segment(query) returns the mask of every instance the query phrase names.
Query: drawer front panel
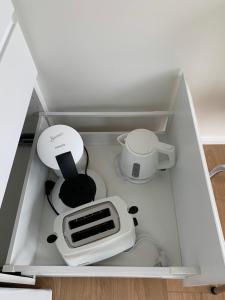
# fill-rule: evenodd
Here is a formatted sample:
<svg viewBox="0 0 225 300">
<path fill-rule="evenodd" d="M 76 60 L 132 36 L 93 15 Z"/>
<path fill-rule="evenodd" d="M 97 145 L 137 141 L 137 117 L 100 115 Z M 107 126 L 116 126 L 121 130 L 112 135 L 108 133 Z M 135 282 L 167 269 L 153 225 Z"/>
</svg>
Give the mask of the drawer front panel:
<svg viewBox="0 0 225 300">
<path fill-rule="evenodd" d="M 0 152 L 0 205 L 1 205 L 7 183 L 20 136 L 28 107 L 35 82 L 36 76 L 36 69 L 19 25 L 17 24 L 14 28 L 11 36 L 0 60 L 0 101 L 1 107 L 0 130 L 1 145 Z"/>
<path fill-rule="evenodd" d="M 182 279 L 193 276 L 199 274 L 199 268 L 171 267 L 116 267 L 84 266 L 79 267 L 63 266 L 20 266 L 14 265 L 13 270 L 11 266 L 5 266 L 4 269 L 7 273 L 12 271 L 17 272 L 21 272 L 21 274 L 28 276 L 34 275 L 37 276 L 43 276 L 66 277 L 115 277 L 138 278 L 155 278 L 178 279 Z"/>
</svg>

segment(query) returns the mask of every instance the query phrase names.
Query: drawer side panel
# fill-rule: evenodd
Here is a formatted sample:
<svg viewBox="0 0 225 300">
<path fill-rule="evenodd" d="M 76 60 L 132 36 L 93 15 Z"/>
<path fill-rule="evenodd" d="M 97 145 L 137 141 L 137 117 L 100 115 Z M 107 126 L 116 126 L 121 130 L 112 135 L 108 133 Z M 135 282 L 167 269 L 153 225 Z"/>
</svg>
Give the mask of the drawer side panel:
<svg viewBox="0 0 225 300">
<path fill-rule="evenodd" d="M 223 236 L 216 205 L 210 181 L 206 162 L 202 146 L 199 141 L 197 123 L 190 93 L 182 75 L 177 94 L 177 100 L 174 109 L 174 115 L 168 132 L 169 140 L 176 146 L 177 156 L 176 168 L 171 169 L 171 174 L 173 190 L 178 226 L 182 259 L 182 264 L 186 266 L 200 266 L 202 275 L 191 278 L 192 284 L 195 284 L 195 280 L 199 284 L 206 284 L 214 282 L 215 278 L 225 280 Z"/>
<path fill-rule="evenodd" d="M 36 143 L 40 132 L 48 126 L 44 118 L 41 118 L 38 124 L 31 152 L 26 174 L 22 191 L 13 232 L 7 257 L 6 264 L 13 265 L 17 263 L 25 265 L 29 265 L 33 260 L 36 252 L 41 222 L 41 217 L 44 201 L 45 201 L 44 186 L 45 181 L 48 175 L 48 170 L 39 160 L 36 150 Z"/>
</svg>

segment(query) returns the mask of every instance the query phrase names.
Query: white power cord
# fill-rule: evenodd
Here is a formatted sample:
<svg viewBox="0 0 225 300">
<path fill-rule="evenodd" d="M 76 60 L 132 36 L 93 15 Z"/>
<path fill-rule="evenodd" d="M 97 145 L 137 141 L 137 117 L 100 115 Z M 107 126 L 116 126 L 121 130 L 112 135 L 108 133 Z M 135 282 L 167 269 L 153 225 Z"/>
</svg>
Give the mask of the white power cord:
<svg viewBox="0 0 225 300">
<path fill-rule="evenodd" d="M 137 235 L 137 239 L 136 242 L 133 247 L 125 251 L 124 253 L 129 254 L 130 254 L 135 251 L 138 246 L 145 241 L 148 241 L 149 245 L 150 243 L 152 247 L 152 253 L 149 253 L 149 258 L 150 260 L 150 255 L 152 255 L 152 262 L 154 259 L 155 263 L 151 264 L 154 266 L 167 267 L 168 265 L 168 259 L 164 250 L 159 246 L 157 244 L 154 239 L 150 236 L 151 235 L 146 233 L 142 233 Z"/>
<path fill-rule="evenodd" d="M 209 174 L 210 178 L 211 178 L 217 174 L 218 173 L 225 171 L 225 164 L 220 164 L 222 165 L 218 165 L 211 170 Z"/>
</svg>

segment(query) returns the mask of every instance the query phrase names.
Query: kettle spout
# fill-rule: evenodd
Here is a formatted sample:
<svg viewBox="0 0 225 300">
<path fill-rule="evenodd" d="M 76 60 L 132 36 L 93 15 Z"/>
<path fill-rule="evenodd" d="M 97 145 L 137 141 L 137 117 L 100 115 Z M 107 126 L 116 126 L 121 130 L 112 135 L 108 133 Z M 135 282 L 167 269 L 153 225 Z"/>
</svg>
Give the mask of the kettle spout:
<svg viewBox="0 0 225 300">
<path fill-rule="evenodd" d="M 125 140 L 128 134 L 126 133 L 123 134 L 117 137 L 117 142 L 122 146 L 126 145 L 125 144 Z"/>
</svg>

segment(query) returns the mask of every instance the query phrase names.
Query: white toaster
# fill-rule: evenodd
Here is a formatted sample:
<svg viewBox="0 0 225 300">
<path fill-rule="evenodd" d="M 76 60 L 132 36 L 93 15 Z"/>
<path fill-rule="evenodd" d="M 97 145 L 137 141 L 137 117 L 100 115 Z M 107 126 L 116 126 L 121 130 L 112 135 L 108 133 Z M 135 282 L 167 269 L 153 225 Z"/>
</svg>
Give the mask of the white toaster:
<svg viewBox="0 0 225 300">
<path fill-rule="evenodd" d="M 57 237 L 56 242 L 56 246 L 67 264 L 71 266 L 88 265 L 106 259 L 122 252 L 134 246 L 136 237 L 135 234 L 135 228 L 133 218 L 128 212 L 128 206 L 122 199 L 116 196 L 111 197 L 95 201 L 70 210 L 56 217 L 54 224 L 54 231 Z"/>
</svg>

